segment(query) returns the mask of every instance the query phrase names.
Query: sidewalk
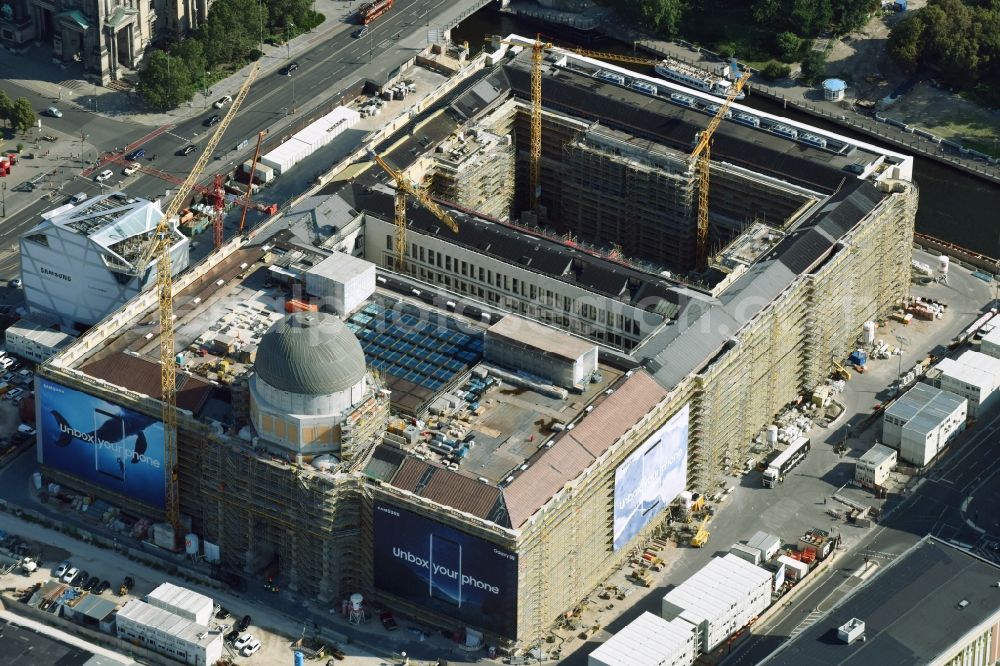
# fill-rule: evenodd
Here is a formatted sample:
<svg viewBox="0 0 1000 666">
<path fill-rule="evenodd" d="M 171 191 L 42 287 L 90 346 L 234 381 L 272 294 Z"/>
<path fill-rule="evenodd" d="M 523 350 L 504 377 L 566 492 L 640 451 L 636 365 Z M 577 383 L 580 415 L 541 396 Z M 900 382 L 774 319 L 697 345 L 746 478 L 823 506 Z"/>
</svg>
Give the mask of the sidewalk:
<svg viewBox="0 0 1000 666">
<path fill-rule="evenodd" d="M 0 71 L 14 73 L 8 79 L 64 105 L 74 105 L 84 110 L 95 112 L 109 118 L 125 116 L 138 123 L 156 127 L 179 122 L 204 113 L 214 100 L 225 95 L 235 95 L 249 72 L 249 64 L 224 79 L 214 83 L 206 96 L 200 91 L 188 103 L 168 112 L 149 112 L 136 94 L 108 89 L 83 79 L 82 66 L 73 63 L 61 64 L 52 62 L 51 48 L 47 46 L 36 46 L 20 56 L 0 48 Z M 288 46 L 264 45 L 259 77 L 277 69 L 289 59 L 305 53 L 337 31 L 346 29 L 347 22 L 364 0 L 314 0 L 315 9 L 326 17 L 320 26 L 291 40 Z"/>
</svg>

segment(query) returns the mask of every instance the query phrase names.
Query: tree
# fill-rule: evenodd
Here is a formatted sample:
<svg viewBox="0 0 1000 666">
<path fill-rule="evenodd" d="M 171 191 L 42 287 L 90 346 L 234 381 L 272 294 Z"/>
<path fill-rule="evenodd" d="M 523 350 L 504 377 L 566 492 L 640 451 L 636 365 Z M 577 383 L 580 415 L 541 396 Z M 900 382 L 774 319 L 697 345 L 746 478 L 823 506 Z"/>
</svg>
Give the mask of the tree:
<svg viewBox="0 0 1000 666">
<path fill-rule="evenodd" d="M 27 98 L 21 97 L 16 100 L 13 105 L 11 119 L 13 125 L 17 131 L 24 132 L 36 124 L 37 118 L 30 102 Z"/>
<path fill-rule="evenodd" d="M 754 0 L 751 11 L 755 22 L 762 25 L 766 25 L 779 17 L 782 11 L 782 4 L 781 0 Z"/>
<path fill-rule="evenodd" d="M 776 37 L 776 45 L 780 54 L 781 60 L 785 62 L 792 62 L 797 59 L 802 47 L 802 40 L 791 31 L 780 32 Z"/>
<path fill-rule="evenodd" d="M 922 54 L 924 25 L 919 14 L 913 14 L 902 21 L 891 31 L 888 42 L 889 52 L 904 70 L 911 73 L 916 70 Z"/>
<path fill-rule="evenodd" d="M 626 17 L 638 23 L 643 27 L 667 36 L 676 34 L 687 5 L 686 0 L 613 0 L 612 4 Z"/>
<path fill-rule="evenodd" d="M 761 75 L 765 78 L 771 80 L 775 80 L 789 77 L 791 69 L 789 65 L 777 62 L 772 60 L 767 63 L 761 71 Z"/>
<path fill-rule="evenodd" d="M 809 83 L 814 83 L 821 79 L 825 76 L 826 55 L 824 51 L 810 50 L 803 59 L 801 65 L 802 78 Z"/>
<path fill-rule="evenodd" d="M 174 108 L 184 101 L 190 100 L 195 89 L 190 70 L 184 60 L 155 49 L 146 60 L 146 65 L 139 73 L 139 91 L 148 104 L 156 109 L 164 110 Z"/>
<path fill-rule="evenodd" d="M 13 109 L 13 102 L 6 92 L 6 91 L 0 89 L 0 121 L 7 122 L 11 120 Z"/>
</svg>

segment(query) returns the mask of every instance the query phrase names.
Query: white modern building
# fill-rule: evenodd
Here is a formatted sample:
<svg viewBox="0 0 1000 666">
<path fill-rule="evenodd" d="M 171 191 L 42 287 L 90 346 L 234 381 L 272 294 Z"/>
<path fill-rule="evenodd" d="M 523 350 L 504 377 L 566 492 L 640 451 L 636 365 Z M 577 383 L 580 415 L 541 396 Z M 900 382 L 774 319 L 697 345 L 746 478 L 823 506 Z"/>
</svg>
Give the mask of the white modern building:
<svg viewBox="0 0 1000 666">
<path fill-rule="evenodd" d="M 899 459 L 922 467 L 932 460 L 943 447 L 958 433 L 964 430 L 966 426 L 968 403 L 966 399 L 948 391 L 935 388 L 921 381 L 915 385 L 886 410 L 883 422 L 883 444 L 899 449 Z"/>
<path fill-rule="evenodd" d="M 94 197 L 78 205 L 66 205 L 42 215 L 43 220 L 20 238 L 21 273 L 26 302 L 30 312 L 52 315 L 66 326 L 88 327 L 96 323 L 154 284 L 156 279 L 156 258 L 151 256 L 144 266 L 136 265 L 147 258 L 147 249 L 162 215 L 159 203 L 135 198 L 119 191 Z M 189 240 L 173 224 L 172 272 L 177 275 L 188 267 Z"/>
<path fill-rule="evenodd" d="M 5 330 L 5 347 L 8 352 L 21 358 L 41 363 L 46 361 L 60 350 L 75 340 L 75 336 L 61 330 L 57 324 L 48 317 L 43 315 L 30 315 L 19 320 Z"/>
<path fill-rule="evenodd" d="M 898 455 L 896 450 L 882 444 L 876 443 L 873 447 L 863 454 L 856 463 L 855 470 L 855 482 L 864 487 L 884 487 L 885 483 L 896 464 Z"/>
<path fill-rule="evenodd" d="M 484 349 L 486 360 L 549 380 L 558 386 L 569 388 L 579 388 L 587 385 L 598 368 L 598 348 L 596 344 L 515 315 L 507 315 L 486 330 Z"/>
<path fill-rule="evenodd" d="M 374 294 L 376 286 L 376 269 L 375 264 L 343 252 L 336 252 L 307 271 L 304 276 L 306 291 L 309 295 L 323 299 L 322 305 L 324 310 L 328 310 L 342 317 L 348 316 Z"/>
<path fill-rule="evenodd" d="M 178 661 L 195 666 L 212 666 L 223 656 L 223 633 L 210 632 L 208 627 L 194 622 L 190 619 L 134 598 L 123 606 L 116 615 L 117 637 L 132 642 L 170 657 Z"/>
<path fill-rule="evenodd" d="M 939 374 L 937 379 L 940 388 L 968 399 L 968 412 L 970 418 L 979 418 L 981 414 L 995 406 L 1000 398 L 1000 359 L 980 352 L 966 351 L 956 359 L 945 358 L 935 366 Z"/>
<path fill-rule="evenodd" d="M 588 658 L 588 666 L 691 666 L 698 655 L 698 643 L 694 626 L 681 618 L 667 621 L 649 612 L 645 612 L 614 635 L 590 654 Z"/>
<path fill-rule="evenodd" d="M 214 607 L 214 602 L 210 597 L 170 583 L 164 582 L 147 595 L 146 600 L 149 604 L 181 616 L 206 627 L 210 624 Z"/>
<path fill-rule="evenodd" d="M 700 653 L 710 653 L 729 637 L 761 614 L 770 605 L 773 582 L 771 573 L 732 554 L 714 558 L 697 572 L 664 596 L 662 602 L 662 617 L 669 621 L 680 618 L 695 626 L 698 636 Z"/>
</svg>

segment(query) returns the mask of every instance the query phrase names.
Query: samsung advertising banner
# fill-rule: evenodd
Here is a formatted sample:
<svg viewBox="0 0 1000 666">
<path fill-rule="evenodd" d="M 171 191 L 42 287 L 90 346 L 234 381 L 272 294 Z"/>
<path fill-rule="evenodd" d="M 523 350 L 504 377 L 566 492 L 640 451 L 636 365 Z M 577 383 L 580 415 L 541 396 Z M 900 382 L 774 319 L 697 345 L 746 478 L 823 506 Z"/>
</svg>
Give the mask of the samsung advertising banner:
<svg viewBox="0 0 1000 666">
<path fill-rule="evenodd" d="M 160 508 L 165 505 L 165 465 L 163 427 L 161 421 L 78 391 L 44 380 L 39 380 L 39 402 L 40 462 L 145 504 Z"/>
<path fill-rule="evenodd" d="M 641 445 L 616 469 L 614 490 L 613 547 L 616 551 L 623 547 L 654 517 L 672 501 L 685 488 L 689 422 L 689 405 L 685 405 L 677 414 Z"/>
<path fill-rule="evenodd" d="M 374 510 L 374 583 L 376 588 L 400 597 L 414 604 L 445 615 L 472 626 L 484 628 L 509 638 L 516 637 L 517 575 L 517 556 L 487 541 L 453 529 L 393 505 L 376 502 Z"/>
</svg>

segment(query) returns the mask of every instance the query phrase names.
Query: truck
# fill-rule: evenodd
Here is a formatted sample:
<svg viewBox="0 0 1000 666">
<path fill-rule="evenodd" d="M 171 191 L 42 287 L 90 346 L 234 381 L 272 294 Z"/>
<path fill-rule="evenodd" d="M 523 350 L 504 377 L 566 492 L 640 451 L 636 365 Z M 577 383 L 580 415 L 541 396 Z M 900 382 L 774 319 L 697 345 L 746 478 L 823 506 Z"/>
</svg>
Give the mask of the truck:
<svg viewBox="0 0 1000 666">
<path fill-rule="evenodd" d="M 782 481 L 785 474 L 801 462 L 806 456 L 811 447 L 810 439 L 803 437 L 799 437 L 775 458 L 770 463 L 763 473 L 762 480 L 763 487 L 772 488 Z"/>
<path fill-rule="evenodd" d="M 373 0 L 370 2 L 366 3 L 359 8 L 358 12 L 359 22 L 366 26 L 390 10 L 393 6 L 395 0 Z"/>
</svg>

